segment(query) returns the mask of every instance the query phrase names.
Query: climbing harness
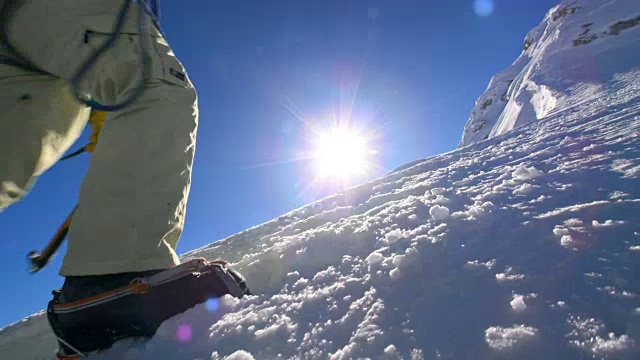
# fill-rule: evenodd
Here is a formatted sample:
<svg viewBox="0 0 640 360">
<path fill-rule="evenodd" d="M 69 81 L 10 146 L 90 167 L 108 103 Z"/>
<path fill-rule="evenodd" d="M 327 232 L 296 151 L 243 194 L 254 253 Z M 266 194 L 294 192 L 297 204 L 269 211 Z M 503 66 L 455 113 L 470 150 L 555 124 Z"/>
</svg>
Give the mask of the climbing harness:
<svg viewBox="0 0 640 360">
<path fill-rule="evenodd" d="M 90 153 L 94 151 L 98 141 L 99 134 L 104 124 L 107 112 L 96 110 L 92 110 L 90 114 L 88 122 L 92 128 L 92 133 L 90 137 L 90 142 L 78 150 L 71 153 L 61 158 L 61 160 L 66 160 L 81 154 L 85 152 L 90 152 Z"/>
</svg>

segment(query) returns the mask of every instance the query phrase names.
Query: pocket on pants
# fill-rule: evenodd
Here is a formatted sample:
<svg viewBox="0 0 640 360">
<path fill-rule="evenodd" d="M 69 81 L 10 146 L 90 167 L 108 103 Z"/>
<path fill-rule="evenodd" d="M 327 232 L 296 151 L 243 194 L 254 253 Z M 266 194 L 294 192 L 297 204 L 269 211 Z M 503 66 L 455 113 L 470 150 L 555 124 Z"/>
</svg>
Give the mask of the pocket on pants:
<svg viewBox="0 0 640 360">
<path fill-rule="evenodd" d="M 185 69 L 181 62 L 177 58 L 162 35 L 158 37 L 154 38 L 154 46 L 159 62 L 158 66 L 154 66 L 154 74 L 163 80 L 175 85 L 184 87 L 188 87 L 190 83 Z"/>
<path fill-rule="evenodd" d="M 184 87 L 189 87 L 189 82 L 188 77 L 184 67 L 177 58 L 164 38 L 160 35 L 156 36 L 152 35 L 145 50 L 148 54 L 152 69 L 152 78 L 166 81 L 172 84 Z M 113 47 L 107 50 L 105 57 L 110 57 L 115 61 L 126 61 L 130 64 L 137 64 L 141 73 L 143 65 L 139 53 L 142 49 L 140 42 L 142 40 L 139 34 L 129 33 L 120 33 Z M 85 42 L 92 47 L 92 51 L 97 51 L 100 46 L 106 41 L 111 34 L 102 32 L 92 29 L 87 29 L 85 36 Z M 131 47 L 129 51 L 123 51 L 121 44 L 116 44 L 119 42 L 125 42 Z"/>
<path fill-rule="evenodd" d="M 113 62 L 123 62 L 130 66 L 138 66 L 141 73 L 142 67 L 140 52 L 142 49 L 140 41 L 147 41 L 144 49 L 147 53 L 152 69 L 151 75 L 153 79 L 162 80 L 178 86 L 188 87 L 190 83 L 184 67 L 174 54 L 166 40 L 152 22 L 150 18 L 147 18 L 145 39 L 140 35 L 137 27 L 137 21 L 133 23 L 127 21 L 121 32 L 118 33 L 117 38 L 111 48 L 103 56 Z M 86 30 L 84 36 L 85 43 L 92 48 L 91 51 L 95 51 L 104 44 L 112 34 L 114 17 L 92 17 L 86 23 Z"/>
</svg>

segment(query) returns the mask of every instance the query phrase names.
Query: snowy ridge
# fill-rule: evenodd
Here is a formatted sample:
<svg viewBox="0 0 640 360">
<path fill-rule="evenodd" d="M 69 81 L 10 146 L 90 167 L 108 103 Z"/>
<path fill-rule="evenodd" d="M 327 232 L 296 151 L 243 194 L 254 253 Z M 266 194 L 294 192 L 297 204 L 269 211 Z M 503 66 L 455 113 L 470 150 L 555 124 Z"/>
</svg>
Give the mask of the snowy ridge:
<svg viewBox="0 0 640 360">
<path fill-rule="evenodd" d="M 500 135 L 526 123 L 543 119 L 556 112 L 565 110 L 561 103 L 576 100 L 575 87 L 579 85 L 599 86 L 610 82 L 612 74 L 631 70 L 640 56 L 640 5 L 637 0 L 567 0 L 550 10 L 540 24 L 528 33 L 524 41 L 523 51 L 519 58 L 508 68 L 492 78 L 486 91 L 479 97 L 466 125 L 459 148 L 495 136 Z"/>
<path fill-rule="evenodd" d="M 55 339 L 46 320 L 46 312 L 43 310 L 6 327 L 0 330 L 0 359 L 44 359 L 53 358 L 54 351 L 56 347 Z"/>
</svg>

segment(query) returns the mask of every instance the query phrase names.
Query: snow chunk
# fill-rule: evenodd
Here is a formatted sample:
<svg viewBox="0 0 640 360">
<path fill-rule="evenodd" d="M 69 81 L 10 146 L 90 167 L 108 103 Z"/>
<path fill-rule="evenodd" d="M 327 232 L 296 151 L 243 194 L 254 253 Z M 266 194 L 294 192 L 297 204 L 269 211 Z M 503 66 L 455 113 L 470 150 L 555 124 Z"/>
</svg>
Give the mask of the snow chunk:
<svg viewBox="0 0 640 360">
<path fill-rule="evenodd" d="M 511 267 L 506 267 L 505 272 L 496 274 L 495 276 L 498 282 L 503 282 L 516 281 L 524 279 L 525 276 L 522 274 L 516 274 L 513 268 Z"/>
<path fill-rule="evenodd" d="M 258 339 L 263 339 L 271 337 L 271 338 L 287 334 L 291 334 L 296 330 L 297 326 L 293 320 L 287 316 L 280 316 L 276 322 L 276 323 L 263 329 L 255 330 L 254 336 Z"/>
<path fill-rule="evenodd" d="M 536 188 L 535 186 L 528 183 L 523 183 L 523 184 L 517 187 L 513 190 L 513 194 L 516 195 L 523 195 L 530 194 Z"/>
<path fill-rule="evenodd" d="M 536 218 L 540 219 L 549 218 L 547 217 L 557 216 L 566 213 L 577 212 L 589 208 L 596 208 L 601 206 L 610 204 L 609 201 L 598 200 L 600 201 L 594 201 L 590 203 L 577 204 L 555 209 L 546 213 L 536 216 Z"/>
<path fill-rule="evenodd" d="M 470 261 L 468 261 L 464 266 L 464 268 L 469 269 L 475 269 L 484 268 L 489 270 L 493 268 L 495 265 L 497 261 L 496 259 L 493 259 L 483 263 L 478 260 Z"/>
<path fill-rule="evenodd" d="M 596 220 L 593 220 L 592 222 L 592 226 L 595 227 L 608 227 L 617 225 L 621 225 L 625 223 L 624 221 L 620 220 L 621 221 L 616 221 L 609 219 L 610 220 L 606 220 L 604 223 L 600 223 Z"/>
<path fill-rule="evenodd" d="M 564 221 L 565 226 L 570 227 L 577 228 L 582 227 L 584 223 L 583 222 L 582 220 L 575 218 L 571 218 Z"/>
<path fill-rule="evenodd" d="M 569 230 L 566 228 L 560 225 L 556 225 L 553 230 L 554 235 L 558 237 L 561 237 L 565 235 L 569 235 Z"/>
<path fill-rule="evenodd" d="M 544 174 L 543 172 L 537 169 L 533 166 L 527 167 L 524 165 L 520 165 L 512 174 L 513 179 L 517 181 L 524 181 L 538 177 Z"/>
<path fill-rule="evenodd" d="M 485 340 L 490 348 L 499 351 L 504 351 L 529 342 L 537 336 L 538 332 L 537 328 L 530 327 L 523 325 L 515 325 L 511 327 L 503 327 L 497 326 L 491 327 L 485 330 Z"/>
<path fill-rule="evenodd" d="M 468 211 L 468 213 L 469 215 L 475 217 L 473 218 L 477 218 L 483 215 L 485 210 L 481 207 L 476 206 L 472 206 Z"/>
<path fill-rule="evenodd" d="M 441 205 L 449 203 L 449 199 L 445 197 L 442 195 L 438 195 L 437 194 L 436 199 L 433 200 L 433 203 Z"/>
<path fill-rule="evenodd" d="M 579 317 L 571 316 L 567 321 L 574 329 L 566 336 L 571 339 L 570 343 L 579 348 L 590 352 L 597 355 L 610 355 L 628 350 L 635 346 L 635 341 L 625 334 L 617 336 L 612 332 L 606 333 L 605 328 L 605 324 L 594 318 L 583 319 Z"/>
<path fill-rule="evenodd" d="M 614 200 L 620 199 L 623 198 L 631 196 L 627 193 L 617 190 L 615 190 L 609 194 L 609 199 Z"/>
<path fill-rule="evenodd" d="M 384 349 L 384 352 L 385 354 L 390 356 L 395 354 L 397 350 L 395 346 L 395 345 L 392 344 L 388 346 Z"/>
<path fill-rule="evenodd" d="M 622 174 L 624 178 L 637 178 L 640 174 L 640 166 L 636 166 L 633 160 L 629 159 L 615 159 L 611 168 L 611 169 Z"/>
<path fill-rule="evenodd" d="M 616 337 L 614 333 L 608 333 L 608 339 L 604 339 L 600 337 L 596 337 L 595 341 L 592 345 L 592 352 L 599 354 L 607 354 L 614 353 L 622 351 L 629 349 L 634 345 L 634 341 L 627 335 L 621 335 L 620 337 Z"/>
<path fill-rule="evenodd" d="M 255 360 L 255 358 L 249 352 L 242 350 L 238 350 L 232 354 L 227 357 L 225 357 L 225 360 Z"/>
<path fill-rule="evenodd" d="M 396 255 L 395 257 L 394 255 L 392 262 L 395 266 L 399 267 L 403 267 L 409 264 L 409 260 L 407 255 Z"/>
<path fill-rule="evenodd" d="M 631 251 L 640 251 L 640 246 L 630 246 L 629 249 Z"/>
<path fill-rule="evenodd" d="M 430 191 L 432 195 L 440 195 L 445 192 L 445 188 L 439 187 L 437 187 L 430 190 Z"/>
<path fill-rule="evenodd" d="M 407 220 L 414 221 L 418 219 L 416 218 L 418 218 L 416 214 L 412 214 L 407 217 L 409 219 Z"/>
<path fill-rule="evenodd" d="M 567 247 L 572 247 L 573 239 L 571 236 L 572 235 L 563 235 L 561 238 L 560 243 L 562 247 L 569 248 Z"/>
<path fill-rule="evenodd" d="M 366 259 L 366 262 L 371 265 L 379 263 L 384 259 L 384 257 L 380 252 L 374 251 L 376 252 L 372 252 Z"/>
<path fill-rule="evenodd" d="M 547 116 L 551 110 L 555 108 L 558 102 L 558 100 L 551 89 L 544 85 L 539 85 L 532 82 L 527 83 L 527 90 L 534 92 L 531 97 L 530 102 L 535 112 L 537 119 L 541 119 Z"/>
<path fill-rule="evenodd" d="M 395 280 L 399 279 L 401 274 L 400 275 L 400 270 L 397 268 L 395 268 L 391 270 L 389 274 L 391 278 Z"/>
<path fill-rule="evenodd" d="M 431 229 L 428 231 L 428 235 L 435 235 L 441 233 L 445 231 L 447 227 L 446 223 L 442 223 Z"/>
<path fill-rule="evenodd" d="M 500 193 L 501 193 L 507 189 L 507 185 L 503 182 L 502 184 L 497 185 L 493 187 L 492 191 L 497 194 Z"/>
<path fill-rule="evenodd" d="M 449 209 L 446 207 L 438 205 L 435 205 L 430 208 L 429 212 L 432 217 L 436 220 L 440 221 L 446 219 L 449 215 Z"/>
<path fill-rule="evenodd" d="M 385 235 L 384 241 L 389 244 L 395 243 L 396 242 L 403 237 L 402 231 L 400 229 L 396 229 L 389 232 Z"/>
<path fill-rule="evenodd" d="M 417 349 L 413 348 L 410 354 L 410 360 L 424 360 L 424 353 L 421 349 Z"/>
<path fill-rule="evenodd" d="M 309 284 L 309 280 L 305 278 L 300 278 L 293 284 L 293 288 L 295 289 L 299 289 L 305 287 Z"/>
<path fill-rule="evenodd" d="M 513 299 L 510 303 L 511 306 L 514 311 L 519 312 L 526 310 L 526 305 L 524 301 L 524 297 L 525 296 L 521 295 L 514 294 Z"/>
<path fill-rule="evenodd" d="M 482 216 L 487 212 L 493 207 L 493 203 L 489 202 L 486 202 L 482 203 L 481 201 L 477 201 L 474 203 L 475 204 L 470 206 L 468 211 L 465 213 L 470 216 L 471 216 L 476 219 L 480 218 Z"/>
<path fill-rule="evenodd" d="M 551 308 L 567 309 L 568 307 L 565 301 L 558 301 L 554 304 L 551 304 Z"/>
</svg>

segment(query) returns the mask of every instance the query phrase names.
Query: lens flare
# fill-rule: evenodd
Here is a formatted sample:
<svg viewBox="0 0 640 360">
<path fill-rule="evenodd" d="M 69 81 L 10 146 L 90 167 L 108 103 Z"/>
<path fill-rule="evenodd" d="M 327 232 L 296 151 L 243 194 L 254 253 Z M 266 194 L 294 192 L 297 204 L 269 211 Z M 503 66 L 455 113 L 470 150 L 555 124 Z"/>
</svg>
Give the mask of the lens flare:
<svg viewBox="0 0 640 360">
<path fill-rule="evenodd" d="M 179 342 L 184 343 L 189 342 L 192 338 L 192 328 L 190 325 L 186 324 L 182 324 L 177 327 L 176 333 L 176 337 Z"/>
<path fill-rule="evenodd" d="M 479 16 L 485 17 L 489 16 L 493 14 L 495 5 L 493 0 L 475 0 L 474 5 L 474 9 L 475 13 Z"/>
<path fill-rule="evenodd" d="M 209 298 L 205 303 L 205 307 L 209 312 L 214 313 L 219 309 L 219 300 L 215 298 Z"/>
</svg>

